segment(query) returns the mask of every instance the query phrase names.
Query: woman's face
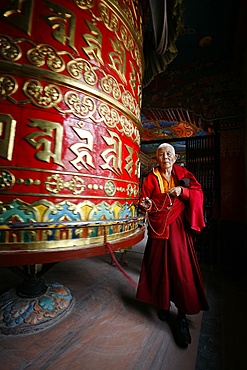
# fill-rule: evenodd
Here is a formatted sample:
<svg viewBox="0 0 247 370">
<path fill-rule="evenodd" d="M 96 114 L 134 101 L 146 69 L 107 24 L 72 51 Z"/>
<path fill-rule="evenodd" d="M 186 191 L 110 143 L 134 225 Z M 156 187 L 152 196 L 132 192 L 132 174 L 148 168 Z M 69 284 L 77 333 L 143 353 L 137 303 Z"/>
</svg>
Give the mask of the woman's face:
<svg viewBox="0 0 247 370">
<path fill-rule="evenodd" d="M 158 149 L 157 156 L 157 161 L 163 171 L 170 169 L 172 169 L 173 165 L 175 162 L 177 158 L 177 156 L 171 147 L 160 147 L 162 148 Z"/>
</svg>

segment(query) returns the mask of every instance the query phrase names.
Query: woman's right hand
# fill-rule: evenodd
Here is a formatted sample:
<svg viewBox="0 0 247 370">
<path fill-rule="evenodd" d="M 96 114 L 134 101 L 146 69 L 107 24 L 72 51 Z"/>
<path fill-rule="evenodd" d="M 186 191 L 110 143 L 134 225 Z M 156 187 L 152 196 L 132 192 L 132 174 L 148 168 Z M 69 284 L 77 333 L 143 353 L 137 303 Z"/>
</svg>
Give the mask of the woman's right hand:
<svg viewBox="0 0 247 370">
<path fill-rule="evenodd" d="M 152 203 L 151 199 L 147 197 L 143 197 L 142 199 L 141 197 L 139 204 L 143 209 L 148 210 L 152 207 Z"/>
</svg>

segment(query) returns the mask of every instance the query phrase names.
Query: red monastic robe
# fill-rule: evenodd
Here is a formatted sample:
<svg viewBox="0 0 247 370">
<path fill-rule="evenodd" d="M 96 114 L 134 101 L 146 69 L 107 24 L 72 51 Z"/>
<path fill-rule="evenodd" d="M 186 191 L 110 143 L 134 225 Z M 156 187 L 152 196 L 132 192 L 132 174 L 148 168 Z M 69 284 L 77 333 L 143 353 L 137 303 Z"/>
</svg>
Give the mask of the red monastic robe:
<svg viewBox="0 0 247 370">
<path fill-rule="evenodd" d="M 195 253 L 192 232 L 200 232 L 205 226 L 203 214 L 203 195 L 201 186 L 192 174 L 185 168 L 174 164 L 172 172 L 172 177 L 173 185 L 177 186 L 183 178 L 187 178 L 190 182 L 189 188 L 184 188 L 183 195 L 177 198 L 172 197 L 168 197 L 166 193 L 161 192 L 162 188 L 160 180 L 155 174 L 154 171 L 149 173 L 143 184 L 141 197 L 149 197 L 153 202 L 152 208 L 148 213 L 148 239 L 143 260 L 137 293 L 137 299 L 145 302 L 162 309 L 168 310 L 170 306 L 170 301 L 174 303 L 178 309 L 186 314 L 195 314 L 202 310 L 208 310 L 208 304 L 198 261 Z"/>
</svg>

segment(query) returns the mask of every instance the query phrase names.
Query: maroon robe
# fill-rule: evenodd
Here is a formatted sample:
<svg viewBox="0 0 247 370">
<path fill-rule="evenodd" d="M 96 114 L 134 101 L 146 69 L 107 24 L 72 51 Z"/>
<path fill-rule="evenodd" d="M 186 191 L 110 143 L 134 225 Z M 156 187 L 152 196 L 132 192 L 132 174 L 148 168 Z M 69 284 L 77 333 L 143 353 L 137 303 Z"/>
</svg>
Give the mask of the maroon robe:
<svg viewBox="0 0 247 370">
<path fill-rule="evenodd" d="M 168 310 L 170 306 L 170 301 L 174 303 L 178 309 L 186 314 L 196 314 L 203 310 L 208 310 L 208 304 L 204 289 L 203 281 L 194 248 L 192 232 L 200 232 L 205 226 L 203 215 L 203 195 L 201 187 L 193 175 L 183 167 L 173 165 L 172 175 L 177 186 L 184 177 L 190 180 L 189 192 L 186 188 L 188 199 L 184 200 L 181 196 L 175 199 L 171 196 L 172 206 L 170 209 L 170 199 L 166 198 L 166 194 L 161 193 L 158 180 L 153 172 L 149 173 L 143 184 L 141 197 L 148 197 L 153 200 L 153 205 L 148 215 L 149 220 L 148 233 L 148 239 L 143 260 L 137 293 L 137 299 L 145 302 L 162 309 Z"/>
</svg>

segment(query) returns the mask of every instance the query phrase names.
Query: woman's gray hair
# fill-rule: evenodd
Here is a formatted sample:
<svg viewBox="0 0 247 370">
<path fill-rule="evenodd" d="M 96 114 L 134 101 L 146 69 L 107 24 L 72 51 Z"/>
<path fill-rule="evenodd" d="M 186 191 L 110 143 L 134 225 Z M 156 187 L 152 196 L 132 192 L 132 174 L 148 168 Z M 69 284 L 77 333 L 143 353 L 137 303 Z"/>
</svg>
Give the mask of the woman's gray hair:
<svg viewBox="0 0 247 370">
<path fill-rule="evenodd" d="M 167 147 L 171 149 L 173 154 L 175 155 L 175 150 L 173 146 L 167 143 L 162 143 L 162 145 L 161 143 L 157 149 L 156 154 L 158 153 L 158 150 L 164 147 Z"/>
</svg>

